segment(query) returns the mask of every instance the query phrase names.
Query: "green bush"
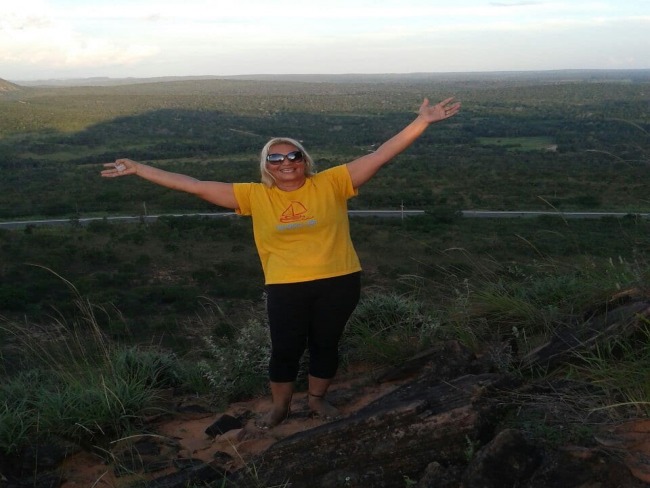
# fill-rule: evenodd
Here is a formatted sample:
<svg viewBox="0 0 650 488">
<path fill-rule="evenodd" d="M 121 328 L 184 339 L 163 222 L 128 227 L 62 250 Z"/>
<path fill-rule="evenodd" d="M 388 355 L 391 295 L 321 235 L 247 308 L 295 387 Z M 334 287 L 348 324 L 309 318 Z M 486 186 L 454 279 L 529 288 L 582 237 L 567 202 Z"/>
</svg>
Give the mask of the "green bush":
<svg viewBox="0 0 650 488">
<path fill-rule="evenodd" d="M 136 347 L 120 347 L 112 354 L 110 364 L 114 377 L 143 383 L 147 387 L 156 388 L 181 387 L 184 378 L 177 358 L 173 353 L 151 349 L 144 349 Z"/>
<path fill-rule="evenodd" d="M 226 404 L 231 401 L 251 397 L 266 391 L 268 383 L 268 364 L 270 357 L 270 338 L 266 321 L 254 316 L 240 326 L 231 323 L 232 332 L 226 333 L 221 332 L 219 338 L 206 337 L 205 339 L 210 359 L 200 362 L 205 376 L 209 382 L 217 402 L 221 404 Z M 222 322 L 219 327 L 223 328 Z"/>
<path fill-rule="evenodd" d="M 70 309 L 75 312 L 69 317 L 61 314 L 46 325 L 24 324 L 8 321 L 2 326 L 2 334 L 20 355 L 13 360 L 24 366 L 17 374 L 3 378 L 0 387 L 0 452 L 7 454 L 18 452 L 22 446 L 45 439 L 65 439 L 87 447 L 108 442 L 129 433 L 139 425 L 143 416 L 159 405 L 158 391 L 162 388 L 181 387 L 194 375 L 193 368 L 187 367 L 173 354 L 160 349 L 117 345 L 111 342 L 99 326 L 96 307 L 81 296 L 72 284 L 62 279 L 75 298 Z"/>
<path fill-rule="evenodd" d="M 50 364 L 50 369 L 34 369 L 7 380 L 0 385 L 0 395 L 3 399 L 0 409 L 0 452 L 11 453 L 21 446 L 39 439 L 66 439 L 85 446 L 103 443 L 132 432 L 141 422 L 142 417 L 159 406 L 158 390 L 175 386 L 180 387 L 190 382 L 190 369 L 171 354 L 161 351 L 130 348 L 114 348 L 103 358 L 99 357 L 71 358 L 65 363 Z M 60 359 L 60 355 L 50 354 L 42 368 L 50 361 Z M 85 351 L 99 348 L 87 347 Z"/>
<path fill-rule="evenodd" d="M 437 319 L 425 311 L 422 303 L 405 296 L 392 293 L 374 293 L 362 299 L 348 322 L 341 349 L 346 350 L 346 361 L 365 361 L 382 364 L 395 364 L 410 357 L 433 342 L 439 325 Z"/>
</svg>

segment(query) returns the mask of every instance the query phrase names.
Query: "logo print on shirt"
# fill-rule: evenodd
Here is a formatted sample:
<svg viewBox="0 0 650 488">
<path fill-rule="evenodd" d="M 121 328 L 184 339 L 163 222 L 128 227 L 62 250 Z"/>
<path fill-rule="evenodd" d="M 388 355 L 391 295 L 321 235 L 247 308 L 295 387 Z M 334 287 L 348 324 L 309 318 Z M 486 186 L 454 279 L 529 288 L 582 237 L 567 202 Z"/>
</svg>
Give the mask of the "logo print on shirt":
<svg viewBox="0 0 650 488">
<path fill-rule="evenodd" d="M 283 223 L 289 223 L 301 221 L 307 219 L 307 210 L 305 206 L 300 202 L 292 201 L 290 205 L 285 209 L 281 215 L 280 220 Z"/>
</svg>

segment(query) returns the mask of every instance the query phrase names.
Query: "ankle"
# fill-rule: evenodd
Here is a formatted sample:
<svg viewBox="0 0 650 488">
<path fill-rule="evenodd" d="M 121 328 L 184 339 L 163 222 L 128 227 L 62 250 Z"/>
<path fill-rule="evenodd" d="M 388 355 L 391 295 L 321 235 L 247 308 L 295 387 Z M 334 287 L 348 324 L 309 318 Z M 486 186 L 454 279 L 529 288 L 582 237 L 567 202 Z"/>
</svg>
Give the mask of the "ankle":
<svg viewBox="0 0 650 488">
<path fill-rule="evenodd" d="M 288 405 L 273 404 L 270 409 L 271 412 L 274 412 L 278 414 L 282 414 L 290 411 L 290 406 Z"/>
</svg>

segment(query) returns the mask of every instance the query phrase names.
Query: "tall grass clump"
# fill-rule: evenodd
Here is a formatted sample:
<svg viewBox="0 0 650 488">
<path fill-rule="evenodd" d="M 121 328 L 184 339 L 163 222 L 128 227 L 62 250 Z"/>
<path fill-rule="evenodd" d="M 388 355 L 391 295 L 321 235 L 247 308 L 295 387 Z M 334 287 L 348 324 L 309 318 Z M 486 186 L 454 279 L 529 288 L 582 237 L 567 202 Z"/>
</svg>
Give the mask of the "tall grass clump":
<svg viewBox="0 0 650 488">
<path fill-rule="evenodd" d="M 0 415 L 2 419 L 0 430 L 0 451 L 10 453 L 29 443 L 39 440 L 65 439 L 88 448 L 126 434 L 141 425 L 143 416 L 151 413 L 159 404 L 160 389 L 181 384 L 176 380 L 181 375 L 171 371 L 169 362 L 175 359 L 163 352 L 159 353 L 157 361 L 150 358 L 157 355 L 146 351 L 141 359 L 137 349 L 124 349 L 118 347 L 109 351 L 105 357 L 87 356 L 82 360 L 89 366 L 80 367 L 78 358 L 54 363 L 49 362 L 53 356 L 44 355 L 44 363 L 27 371 L 5 379 L 0 385 Z M 135 357 L 137 364 L 132 363 Z"/>
<path fill-rule="evenodd" d="M 576 355 L 577 362 L 570 367 L 570 375 L 598 386 L 604 392 L 605 402 L 599 409 L 606 410 L 612 417 L 633 415 L 639 417 L 647 417 L 650 413 L 650 320 L 640 317 L 638 326 L 633 333 L 628 336 L 619 335 L 611 340 L 602 341 L 590 351 Z"/>
<path fill-rule="evenodd" d="M 31 434 L 38 429 L 38 413 L 30 399 L 38 379 L 37 375 L 26 373 L 21 380 L 4 383 L 0 385 L 0 428 L 0 453 L 7 455 L 17 454 L 30 438 Z"/>
<path fill-rule="evenodd" d="M 19 453 L 21 448 L 32 442 L 66 440 L 90 449 L 132 432 L 142 424 L 143 416 L 160 407 L 160 389 L 181 386 L 186 371 L 183 364 L 172 354 L 151 348 L 126 347 L 114 344 L 102 333 L 96 313 L 101 311 L 81 296 L 73 285 L 62 279 L 73 291 L 76 314 L 70 318 L 55 316 L 49 324 L 20 324 L 6 321 L 2 326 L 4 333 L 19 353 L 15 359 L 21 364 L 21 372 L 5 376 L 0 383 L 0 451 L 6 454 Z"/>
<path fill-rule="evenodd" d="M 434 342 L 440 321 L 431 313 L 427 311 L 422 303 L 407 296 L 389 292 L 374 292 L 362 298 L 349 320 L 342 342 L 346 362 L 356 362 L 367 361 L 374 364 L 396 364 L 412 356 Z"/>
<path fill-rule="evenodd" d="M 200 361 L 199 366 L 209 385 L 216 404 L 224 405 L 229 402 L 255 396 L 266 391 L 268 383 L 268 366 L 271 348 L 270 337 L 266 320 L 261 313 L 253 312 L 244 317 L 233 318 L 228 316 L 216 303 L 207 308 L 203 321 L 207 321 L 207 326 L 212 328 L 212 334 L 204 337 L 208 358 Z"/>
<path fill-rule="evenodd" d="M 508 339 L 516 341 L 521 355 L 547 341 L 557 327 L 570 323 L 587 309 L 603 304 L 614 294 L 627 287 L 638 286 L 642 278 L 638 271 L 637 263 L 629 263 L 622 259 L 604 259 L 585 258 L 566 265 L 552 259 L 539 260 L 522 267 L 508 263 L 494 269 L 477 280 L 466 279 L 454 287 L 454 297 L 448 311 L 447 332 L 477 352 L 487 343 Z"/>
</svg>

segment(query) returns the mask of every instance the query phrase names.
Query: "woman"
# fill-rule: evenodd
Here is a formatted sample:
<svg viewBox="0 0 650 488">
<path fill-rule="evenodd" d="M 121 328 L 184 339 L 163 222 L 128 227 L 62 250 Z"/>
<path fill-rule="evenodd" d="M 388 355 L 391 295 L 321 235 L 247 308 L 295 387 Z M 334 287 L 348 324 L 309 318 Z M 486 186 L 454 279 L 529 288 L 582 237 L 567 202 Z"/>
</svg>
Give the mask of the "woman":
<svg viewBox="0 0 650 488">
<path fill-rule="evenodd" d="M 300 143 L 290 138 L 273 138 L 263 148 L 260 161 L 261 183 L 230 183 L 200 180 L 180 174 L 169 172 L 127 159 L 120 159 L 104 165 L 103 178 L 135 175 L 165 187 L 190 193 L 219 206 L 234 210 L 241 215 L 252 216 L 254 237 L 264 273 L 272 348 L 269 369 L 272 408 L 256 423 L 259 428 L 275 427 L 288 416 L 300 358 L 307 347 L 309 352 L 308 405 L 313 412 L 325 418 L 338 417 L 338 410 L 325 400 L 325 395 L 338 368 L 338 344 L 344 328 L 359 299 L 361 267 L 350 238 L 346 200 L 357 195 L 359 188 L 373 177 L 380 168 L 411 145 L 431 124 L 455 116 L 461 105 L 450 97 L 435 105 L 424 99 L 414 120 L 374 152 L 316 174 L 312 159 Z"/>
</svg>

